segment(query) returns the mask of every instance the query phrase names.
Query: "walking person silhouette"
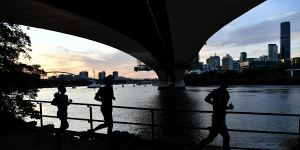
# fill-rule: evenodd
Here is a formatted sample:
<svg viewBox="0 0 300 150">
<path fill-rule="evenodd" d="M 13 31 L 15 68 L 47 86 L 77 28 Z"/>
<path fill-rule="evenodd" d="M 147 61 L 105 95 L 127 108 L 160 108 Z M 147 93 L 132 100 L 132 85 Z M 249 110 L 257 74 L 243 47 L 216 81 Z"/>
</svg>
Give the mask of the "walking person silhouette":
<svg viewBox="0 0 300 150">
<path fill-rule="evenodd" d="M 101 111 L 103 115 L 104 119 L 104 124 L 101 124 L 96 127 L 96 128 L 89 130 L 88 129 L 88 133 L 93 133 L 98 130 L 103 128 L 107 127 L 107 134 L 111 134 L 112 132 L 113 126 L 112 107 L 112 100 L 115 100 L 112 84 L 113 79 L 112 75 L 107 75 L 109 76 L 105 77 L 105 85 L 104 87 L 100 87 L 98 91 L 95 95 L 94 99 L 98 101 L 102 102 Z"/>
<path fill-rule="evenodd" d="M 222 80 L 221 83 L 220 87 L 214 90 L 210 93 L 209 93 L 205 99 L 206 102 L 212 105 L 213 105 L 212 124 L 211 128 L 210 128 L 208 137 L 204 139 L 199 143 L 197 145 L 194 149 L 199 149 L 208 144 L 212 142 L 216 136 L 220 133 L 222 135 L 223 139 L 223 149 L 226 150 L 230 150 L 230 146 L 229 141 L 230 143 L 230 138 L 227 127 L 226 122 L 226 110 L 230 109 L 231 111 L 234 107 L 231 102 L 227 107 L 227 105 L 230 98 L 228 91 L 227 90 L 227 89 L 229 85 L 228 80 Z"/>
<path fill-rule="evenodd" d="M 59 87 L 58 85 L 58 92 L 54 94 L 54 98 L 51 104 L 57 106 L 58 110 L 57 113 L 57 117 L 60 119 L 61 123 L 60 128 L 60 132 L 64 131 L 65 130 L 69 127 L 69 124 L 67 120 L 68 115 L 67 111 L 68 107 L 72 101 L 71 99 L 69 100 L 67 95 L 65 95 L 66 91 L 66 89 L 64 85 L 60 85 Z"/>
</svg>

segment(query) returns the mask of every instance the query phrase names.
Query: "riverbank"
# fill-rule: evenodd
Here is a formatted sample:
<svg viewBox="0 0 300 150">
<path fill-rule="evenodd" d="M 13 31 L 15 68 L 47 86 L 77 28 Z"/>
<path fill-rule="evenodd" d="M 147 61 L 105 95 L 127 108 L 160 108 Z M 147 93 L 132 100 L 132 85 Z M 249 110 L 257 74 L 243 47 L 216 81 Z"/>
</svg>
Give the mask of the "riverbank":
<svg viewBox="0 0 300 150">
<path fill-rule="evenodd" d="M 200 74 L 194 74 L 186 75 L 185 77 L 185 81 L 186 85 L 191 86 L 201 86 L 206 85 L 219 84 L 221 80 L 225 77 L 229 79 L 230 80 L 230 84 L 237 85 L 299 85 L 300 83 L 300 77 L 299 73 L 294 73 L 293 78 L 287 71 L 277 70 L 247 70 L 243 72 L 230 71 L 222 72 L 207 72 Z"/>
</svg>

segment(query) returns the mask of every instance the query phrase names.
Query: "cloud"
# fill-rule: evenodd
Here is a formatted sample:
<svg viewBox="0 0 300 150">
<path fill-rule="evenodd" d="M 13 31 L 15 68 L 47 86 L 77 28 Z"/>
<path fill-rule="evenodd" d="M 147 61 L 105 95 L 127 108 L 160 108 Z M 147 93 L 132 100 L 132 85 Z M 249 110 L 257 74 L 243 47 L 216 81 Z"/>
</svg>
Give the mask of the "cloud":
<svg viewBox="0 0 300 150">
<path fill-rule="evenodd" d="M 292 12 L 284 14 L 280 17 L 276 17 L 271 19 L 268 19 L 259 23 L 252 25 L 241 27 L 231 31 L 229 33 L 217 34 L 207 42 L 209 44 L 216 47 L 228 47 L 241 46 L 245 46 L 253 44 L 264 43 L 270 41 L 275 41 L 275 40 L 279 41 L 280 35 L 280 23 L 286 21 L 290 21 L 291 23 L 291 34 L 298 34 L 300 31 L 300 12 Z"/>
<path fill-rule="evenodd" d="M 156 78 L 154 71 L 139 73 L 133 71 L 133 68 L 136 64 L 136 59 L 129 55 L 120 51 L 111 54 L 105 53 L 99 50 L 95 50 L 91 49 L 82 51 L 74 50 L 69 49 L 63 46 L 39 45 L 35 45 L 32 54 L 31 52 L 32 61 L 22 60 L 22 62 L 32 64 L 39 64 L 47 71 L 62 71 L 77 74 L 81 71 L 88 71 L 90 77 L 93 77 L 93 71 L 94 69 L 97 77 L 97 73 L 101 71 L 106 71 L 108 75 L 114 71 L 118 71 L 119 75 L 127 77 L 136 78 Z"/>
<path fill-rule="evenodd" d="M 295 11 L 290 11 L 292 12 L 283 13 L 285 14 L 281 15 L 269 17 L 266 19 L 271 21 L 274 20 L 279 20 L 283 18 L 289 17 L 290 16 L 295 15 L 298 13 Z"/>
</svg>

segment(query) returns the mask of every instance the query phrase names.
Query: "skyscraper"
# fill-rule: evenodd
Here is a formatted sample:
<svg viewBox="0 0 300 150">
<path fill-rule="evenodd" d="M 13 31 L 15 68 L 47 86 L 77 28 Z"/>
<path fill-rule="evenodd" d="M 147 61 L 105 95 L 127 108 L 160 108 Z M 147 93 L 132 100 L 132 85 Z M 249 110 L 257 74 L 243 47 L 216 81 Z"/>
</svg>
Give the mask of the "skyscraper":
<svg viewBox="0 0 300 150">
<path fill-rule="evenodd" d="M 240 65 L 239 60 L 234 60 L 233 63 L 233 70 L 239 70 Z"/>
<path fill-rule="evenodd" d="M 245 52 L 241 52 L 240 55 L 240 62 L 244 62 L 247 61 L 247 53 Z"/>
<path fill-rule="evenodd" d="M 225 70 L 233 70 L 233 61 L 232 57 L 228 54 L 224 57 L 223 56 L 222 63 L 222 69 Z"/>
<path fill-rule="evenodd" d="M 209 70 L 220 70 L 220 57 L 215 55 L 216 56 L 210 56 L 210 58 L 206 59 L 206 62 L 209 68 Z"/>
<path fill-rule="evenodd" d="M 268 60 L 271 61 L 278 61 L 277 55 L 278 51 L 278 48 L 276 44 L 269 44 L 268 47 Z"/>
<path fill-rule="evenodd" d="M 105 71 L 102 71 L 98 73 L 98 79 L 100 80 L 104 80 L 106 75 Z"/>
<path fill-rule="evenodd" d="M 86 71 L 83 71 L 79 72 L 79 74 L 80 78 L 84 79 L 88 79 L 88 72 Z"/>
<path fill-rule="evenodd" d="M 282 22 L 280 25 L 281 29 L 280 34 L 280 57 L 281 61 L 286 62 L 290 62 L 290 22 Z"/>
<path fill-rule="evenodd" d="M 113 74 L 112 75 L 114 79 L 118 78 L 118 71 L 113 71 Z"/>
</svg>

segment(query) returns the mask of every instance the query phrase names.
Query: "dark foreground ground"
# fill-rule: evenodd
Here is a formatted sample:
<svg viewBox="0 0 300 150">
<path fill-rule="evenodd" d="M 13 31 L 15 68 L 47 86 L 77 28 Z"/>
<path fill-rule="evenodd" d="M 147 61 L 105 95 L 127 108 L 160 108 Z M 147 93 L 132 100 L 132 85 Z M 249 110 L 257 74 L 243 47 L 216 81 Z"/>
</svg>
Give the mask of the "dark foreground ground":
<svg viewBox="0 0 300 150">
<path fill-rule="evenodd" d="M 194 145 L 186 145 L 171 143 L 147 140 L 143 140 L 136 136 L 125 132 L 121 132 L 115 131 L 111 137 L 101 134 L 95 134 L 91 137 L 86 136 L 83 138 L 81 133 L 75 132 L 71 132 L 65 133 L 60 136 L 55 135 L 55 131 L 52 129 L 30 128 L 0 128 L 0 150 L 190 150 Z M 294 145 L 298 141 L 294 139 L 290 141 L 286 149 L 289 150 L 294 150 L 299 149 Z M 223 148 L 209 147 L 203 150 L 212 150 L 221 149 Z M 244 148 L 231 148 L 234 149 L 246 149 Z"/>
<path fill-rule="evenodd" d="M 54 135 L 51 131 L 47 130 L 35 129 L 1 129 L 0 140 L 0 149 L 3 150 L 70 150 L 131 150 L 186 150 L 191 148 L 191 146 L 174 144 L 163 143 L 146 140 L 137 139 L 137 138 L 130 135 L 124 135 L 123 132 L 109 138 L 105 135 L 95 135 L 94 138 L 86 138 L 82 139 L 78 136 L 74 136 L 74 134 L 67 133 L 64 135 L 58 136 Z"/>
</svg>

